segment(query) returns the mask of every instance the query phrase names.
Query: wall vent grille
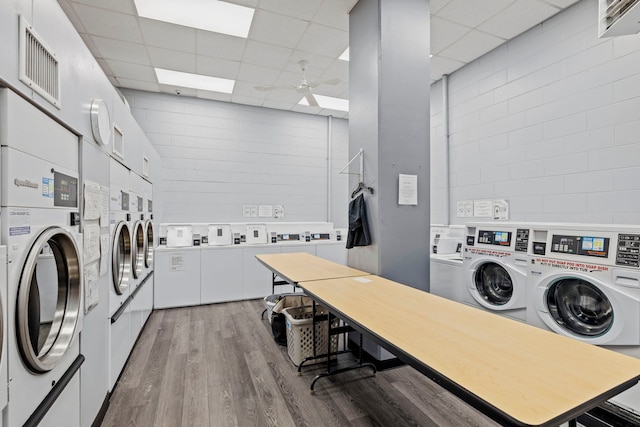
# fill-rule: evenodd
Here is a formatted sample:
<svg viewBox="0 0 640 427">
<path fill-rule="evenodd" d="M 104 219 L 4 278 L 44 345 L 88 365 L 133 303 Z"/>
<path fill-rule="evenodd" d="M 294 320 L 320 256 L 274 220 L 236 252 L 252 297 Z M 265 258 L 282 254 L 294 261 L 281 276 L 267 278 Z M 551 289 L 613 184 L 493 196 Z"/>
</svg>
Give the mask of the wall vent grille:
<svg viewBox="0 0 640 427">
<path fill-rule="evenodd" d="M 119 127 L 115 126 L 114 127 L 113 153 L 119 158 L 124 159 L 124 142 L 123 133 Z"/>
<path fill-rule="evenodd" d="M 143 157 L 143 166 L 142 173 L 143 171 L 143 176 L 148 178 L 149 177 L 150 169 L 149 160 L 147 157 Z"/>
<path fill-rule="evenodd" d="M 621 18 L 622 18 L 627 11 L 632 7 L 639 3 L 640 0 L 607 0 L 606 14 L 605 16 L 606 24 L 606 28 L 610 28 L 614 24 Z"/>
<path fill-rule="evenodd" d="M 54 52 L 50 49 L 38 35 L 30 24 L 21 16 L 20 21 L 20 80 L 59 109 L 61 106 L 60 75 L 59 62 Z"/>
</svg>

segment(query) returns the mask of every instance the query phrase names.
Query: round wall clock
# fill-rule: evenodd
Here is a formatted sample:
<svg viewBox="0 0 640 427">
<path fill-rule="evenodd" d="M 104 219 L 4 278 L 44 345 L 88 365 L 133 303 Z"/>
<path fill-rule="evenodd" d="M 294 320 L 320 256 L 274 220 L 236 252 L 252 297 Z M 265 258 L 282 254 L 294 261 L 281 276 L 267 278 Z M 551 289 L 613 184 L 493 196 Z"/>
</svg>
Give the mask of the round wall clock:
<svg viewBox="0 0 640 427">
<path fill-rule="evenodd" d="M 108 145 L 111 135 L 111 123 L 108 109 L 105 103 L 102 99 L 94 99 L 91 105 L 91 109 L 90 113 L 93 136 L 98 143 L 104 145 Z"/>
</svg>

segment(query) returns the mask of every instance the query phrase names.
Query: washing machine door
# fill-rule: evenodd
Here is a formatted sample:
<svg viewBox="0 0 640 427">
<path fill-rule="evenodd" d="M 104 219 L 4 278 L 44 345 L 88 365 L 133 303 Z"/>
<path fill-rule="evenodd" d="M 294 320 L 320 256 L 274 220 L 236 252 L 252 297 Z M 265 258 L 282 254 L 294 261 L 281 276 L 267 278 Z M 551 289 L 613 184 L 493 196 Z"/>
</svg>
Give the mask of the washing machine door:
<svg viewBox="0 0 640 427">
<path fill-rule="evenodd" d="M 493 262 L 484 262 L 478 266 L 473 277 L 475 288 L 484 305 L 499 307 L 509 303 L 514 293 L 514 284 L 512 278 L 507 270 L 500 264 Z"/>
<path fill-rule="evenodd" d="M 601 289 L 590 281 L 577 277 L 569 277 L 556 280 L 549 286 L 544 299 L 549 315 L 557 325 L 571 334 L 581 337 L 590 338 L 603 336 L 611 329 L 614 318 L 614 311 L 612 303 Z"/>
<path fill-rule="evenodd" d="M 18 287 L 16 318 L 18 345 L 24 363 L 33 373 L 42 373 L 52 370 L 62 358 L 74 340 L 81 309 L 82 275 L 79 252 L 74 237 L 65 229 L 58 227 L 49 227 L 38 235 L 29 250 L 22 266 Z"/>
<path fill-rule="evenodd" d="M 141 277 L 144 263 L 145 253 L 145 245 L 146 243 L 144 233 L 144 227 L 142 221 L 136 221 L 134 225 L 133 232 L 134 244 L 132 256 L 132 267 L 133 277 L 137 279 Z"/>
<path fill-rule="evenodd" d="M 132 256 L 131 255 L 131 236 L 126 222 L 121 221 L 116 224 L 114 231 L 114 236 L 112 252 L 112 280 L 115 291 L 118 295 L 122 295 L 127 290 L 130 281 Z"/>
<path fill-rule="evenodd" d="M 146 241 L 144 259 L 144 263 L 146 268 L 152 268 L 153 264 L 154 246 L 154 235 L 153 224 L 151 220 L 146 221 L 145 230 Z"/>
</svg>

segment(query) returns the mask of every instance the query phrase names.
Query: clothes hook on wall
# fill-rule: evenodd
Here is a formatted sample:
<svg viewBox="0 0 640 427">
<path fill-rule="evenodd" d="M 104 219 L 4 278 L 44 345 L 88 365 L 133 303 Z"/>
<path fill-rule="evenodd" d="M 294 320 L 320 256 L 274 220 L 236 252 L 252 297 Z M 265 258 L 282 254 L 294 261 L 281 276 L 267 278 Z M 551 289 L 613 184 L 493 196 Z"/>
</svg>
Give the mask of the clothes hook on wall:
<svg viewBox="0 0 640 427">
<path fill-rule="evenodd" d="M 360 191 L 364 190 L 368 191 L 372 194 L 374 194 L 374 189 L 371 187 L 365 185 L 364 180 L 364 150 L 362 147 L 357 154 L 339 171 L 339 173 L 356 174 L 358 175 L 358 184 L 356 188 L 352 191 L 351 197 L 354 198 Z M 344 172 L 358 157 L 359 159 L 359 173 Z"/>
</svg>

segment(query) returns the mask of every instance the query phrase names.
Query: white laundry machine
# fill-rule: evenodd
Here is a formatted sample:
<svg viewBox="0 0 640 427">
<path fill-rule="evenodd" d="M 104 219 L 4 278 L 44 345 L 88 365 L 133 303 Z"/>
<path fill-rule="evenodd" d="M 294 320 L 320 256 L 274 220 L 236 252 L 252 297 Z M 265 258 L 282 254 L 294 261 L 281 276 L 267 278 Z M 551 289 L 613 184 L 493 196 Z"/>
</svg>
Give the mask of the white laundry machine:
<svg viewBox="0 0 640 427">
<path fill-rule="evenodd" d="M 640 357 L 640 226 L 628 225 L 611 225 L 557 224 L 552 227 L 532 227 L 529 249 L 530 261 L 528 280 L 529 291 L 527 313 L 527 323 L 585 342 L 598 345 L 636 357 Z M 640 415 L 640 386 L 634 387 L 610 400 L 614 403 Z"/>
<path fill-rule="evenodd" d="M 144 200 L 143 196 L 144 190 L 143 180 L 135 171 L 130 171 L 129 176 L 130 200 L 131 202 L 130 207 L 132 222 L 132 280 L 130 288 L 131 294 L 131 332 L 129 346 L 132 349 L 144 323 L 143 316 L 143 309 L 142 284 L 146 277 L 145 260 L 146 244 L 145 231 Z"/>
<path fill-rule="evenodd" d="M 78 335 L 82 327 L 83 315 L 83 298 L 82 243 L 79 227 L 78 189 L 79 138 L 13 92 L 3 88 L 0 92 L 0 141 L 2 147 L 2 180 L 1 241 L 7 246 L 8 272 L 7 297 L 7 353 L 10 401 L 4 421 L 10 426 L 29 424 L 80 426 L 80 391 L 79 370 L 84 358 L 80 353 Z"/>
<path fill-rule="evenodd" d="M 110 223 L 111 255 L 109 297 L 109 391 L 112 391 L 129 355 L 129 350 L 131 321 L 130 304 L 131 299 L 130 288 L 132 273 L 132 238 L 129 224 L 130 220 L 129 170 L 112 157 L 110 161 Z"/>
<path fill-rule="evenodd" d="M 466 292 L 467 292 L 463 269 L 462 246 L 466 230 L 464 226 L 439 226 L 434 234 L 434 226 L 432 226 L 431 248 L 430 261 L 430 293 L 458 302 L 462 302 Z"/>
<path fill-rule="evenodd" d="M 7 340 L 7 313 L 8 309 L 7 304 L 7 253 L 6 246 L 0 246 L 0 332 L 1 336 L 0 339 L 1 346 L 0 351 L 0 427 L 4 424 L 2 421 L 4 412 L 8 402 L 8 370 L 7 361 L 8 357 Z"/>
<path fill-rule="evenodd" d="M 494 222 L 486 223 L 468 223 L 466 227 L 466 238 L 463 249 L 463 266 L 467 291 L 463 293 L 463 302 L 470 305 L 501 315 L 524 322 L 526 318 L 527 287 L 526 276 L 528 264 L 527 250 L 529 238 L 529 230 L 528 225 L 520 223 Z"/>
<path fill-rule="evenodd" d="M 143 322 L 146 322 L 153 309 L 154 275 L 154 253 L 156 245 L 156 235 L 154 230 L 153 213 L 153 184 L 145 179 L 143 182 L 144 194 L 144 220 L 145 250 L 144 254 L 145 282 L 143 291 Z"/>
</svg>

